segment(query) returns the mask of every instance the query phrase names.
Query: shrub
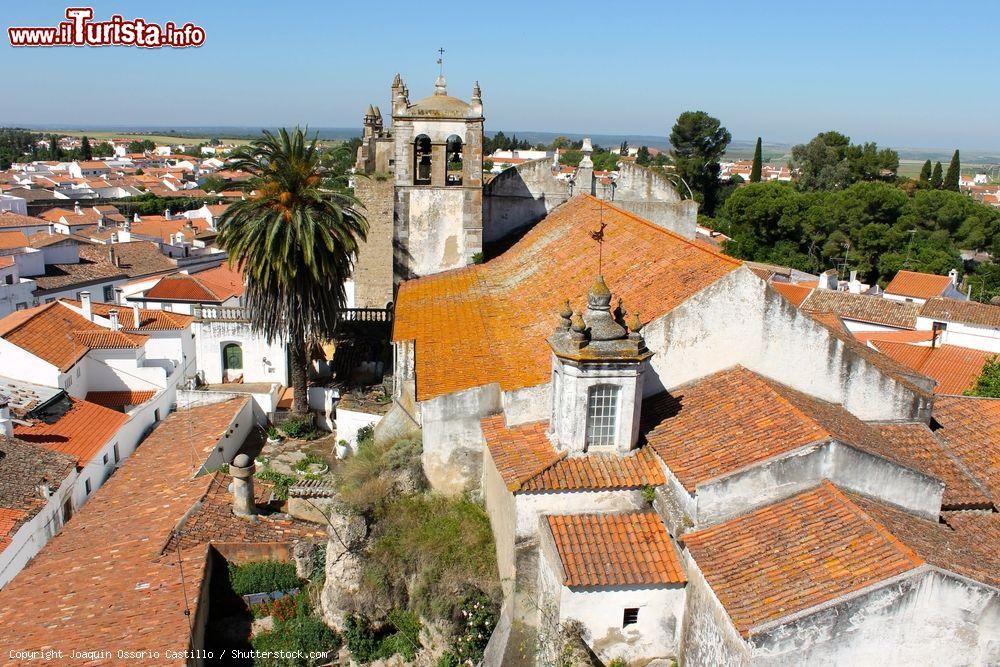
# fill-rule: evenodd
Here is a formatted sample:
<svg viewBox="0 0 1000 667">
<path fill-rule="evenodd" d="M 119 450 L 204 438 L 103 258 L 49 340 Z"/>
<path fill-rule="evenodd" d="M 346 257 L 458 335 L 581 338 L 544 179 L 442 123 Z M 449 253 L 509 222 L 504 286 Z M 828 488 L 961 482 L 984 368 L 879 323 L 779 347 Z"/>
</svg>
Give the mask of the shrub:
<svg viewBox="0 0 1000 667">
<path fill-rule="evenodd" d="M 627 667 L 627 664 L 623 658 L 618 657 L 613 659 L 608 663 L 608 667 Z"/>
<path fill-rule="evenodd" d="M 475 252 L 472 257 L 472 264 L 484 264 L 484 254 L 481 252 Z"/>
<path fill-rule="evenodd" d="M 655 502 L 656 496 L 655 487 L 649 485 L 645 485 L 642 489 L 642 495 L 644 500 L 647 504 L 651 505 Z"/>
<path fill-rule="evenodd" d="M 356 454 L 340 462 L 336 469 L 337 482 L 343 502 L 350 511 L 370 517 L 392 499 L 393 474 L 406 470 L 417 478 L 422 478 L 422 468 L 420 462 L 421 449 L 419 440 L 402 439 L 389 443 L 376 443 L 370 436 L 359 440 Z"/>
<path fill-rule="evenodd" d="M 488 596 L 479 591 L 474 591 L 465 598 L 461 610 L 462 620 L 460 630 L 456 636 L 453 649 L 458 662 L 470 662 L 477 665 L 482 659 L 485 649 L 498 619 L 496 605 Z"/>
<path fill-rule="evenodd" d="M 327 550 L 325 541 L 313 546 L 313 567 L 309 577 L 311 581 L 317 584 L 321 587 L 324 583 L 326 578 L 326 562 Z"/>
<path fill-rule="evenodd" d="M 253 649 L 262 654 L 254 659 L 254 664 L 273 666 L 282 665 L 306 666 L 326 663 L 323 659 L 310 660 L 308 655 L 336 651 L 340 645 L 340 641 L 336 634 L 319 619 L 313 616 L 296 616 L 284 622 L 277 621 L 272 631 L 261 633 L 253 637 L 251 641 Z M 279 652 L 300 653 L 303 657 L 288 657 L 284 658 L 272 657 L 266 654 Z"/>
<path fill-rule="evenodd" d="M 296 574 L 295 565 L 291 563 L 283 563 L 269 560 L 251 562 L 241 565 L 229 563 L 229 577 L 232 590 L 239 595 L 289 590 L 299 587 L 300 581 Z"/>
<path fill-rule="evenodd" d="M 272 602 L 270 610 L 270 615 L 274 617 L 276 621 L 286 621 L 296 616 L 298 608 L 297 600 L 297 596 L 293 596 L 287 595 Z"/>
<path fill-rule="evenodd" d="M 450 651 L 445 651 L 438 660 L 435 667 L 459 667 L 461 663 L 457 656 Z"/>
<path fill-rule="evenodd" d="M 374 439 L 374 425 L 369 424 L 358 429 L 356 436 L 357 441 L 359 445 L 364 441 L 369 441 Z"/>
<path fill-rule="evenodd" d="M 255 473 L 255 477 L 264 481 L 271 482 L 273 486 L 272 492 L 276 498 L 283 501 L 288 499 L 288 491 L 291 485 L 298 481 L 296 477 L 284 474 L 267 467 Z"/>
<path fill-rule="evenodd" d="M 291 417 L 284 420 L 280 426 L 280 430 L 290 437 L 301 439 L 309 439 L 315 437 L 316 431 L 313 415 L 308 414 L 303 416 Z"/>
<path fill-rule="evenodd" d="M 298 471 L 304 472 L 308 469 L 310 465 L 326 465 L 326 462 L 319 456 L 311 452 L 309 452 L 304 458 L 294 464 L 293 468 Z"/>
<path fill-rule="evenodd" d="M 401 609 L 393 609 L 388 613 L 386 623 L 378 628 L 363 614 L 351 614 L 346 618 L 343 638 L 348 649 L 356 661 L 366 663 L 376 660 L 389 658 L 397 654 L 409 661 L 413 661 L 420 646 L 419 639 L 421 624 L 415 614 Z"/>
</svg>

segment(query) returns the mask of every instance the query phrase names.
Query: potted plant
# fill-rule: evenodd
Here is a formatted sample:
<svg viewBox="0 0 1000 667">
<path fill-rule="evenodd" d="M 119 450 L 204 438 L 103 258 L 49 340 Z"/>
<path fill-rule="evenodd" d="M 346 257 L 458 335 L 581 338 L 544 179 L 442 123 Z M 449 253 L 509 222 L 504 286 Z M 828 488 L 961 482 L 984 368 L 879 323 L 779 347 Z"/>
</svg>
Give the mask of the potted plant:
<svg viewBox="0 0 1000 667">
<path fill-rule="evenodd" d="M 272 425 L 268 428 L 267 437 L 267 445 L 275 445 L 281 442 L 283 438 L 276 426 Z"/>
<path fill-rule="evenodd" d="M 350 451 L 350 447 L 349 443 L 345 440 L 341 438 L 336 445 L 335 452 L 337 460 L 343 460 L 347 456 Z"/>
</svg>

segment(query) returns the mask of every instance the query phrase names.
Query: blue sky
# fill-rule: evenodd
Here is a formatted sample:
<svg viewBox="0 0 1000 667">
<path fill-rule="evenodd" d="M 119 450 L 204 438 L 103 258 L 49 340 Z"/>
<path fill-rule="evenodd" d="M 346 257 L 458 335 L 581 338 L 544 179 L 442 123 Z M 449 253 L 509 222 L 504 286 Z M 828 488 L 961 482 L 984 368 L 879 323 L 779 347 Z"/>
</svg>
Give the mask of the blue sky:
<svg viewBox="0 0 1000 667">
<path fill-rule="evenodd" d="M 381 2 L 225 0 L 94 1 L 95 17 L 102 20 L 114 13 L 156 21 L 194 22 L 206 28 L 207 43 L 198 49 L 74 48 L 11 48 L 5 34 L 9 25 L 54 25 L 63 17 L 65 2 L 4 2 L 0 56 L 5 93 L 0 101 L 0 124 L 64 123 L 68 125 L 308 125 L 328 127 L 356 126 L 369 101 L 388 108 L 389 84 L 396 70 L 402 72 L 414 99 L 432 92 L 437 47 L 444 46 L 449 92 L 467 98 L 474 79 L 481 81 L 489 129 L 665 135 L 680 111 L 701 108 L 720 118 L 736 138 L 797 142 L 828 128 L 895 146 L 1000 149 L 1000 87 L 996 82 L 996 26 L 1000 24 L 1000 2 L 934 2 L 698 2 L 567 2 L 551 0 L 489 2 Z"/>
</svg>

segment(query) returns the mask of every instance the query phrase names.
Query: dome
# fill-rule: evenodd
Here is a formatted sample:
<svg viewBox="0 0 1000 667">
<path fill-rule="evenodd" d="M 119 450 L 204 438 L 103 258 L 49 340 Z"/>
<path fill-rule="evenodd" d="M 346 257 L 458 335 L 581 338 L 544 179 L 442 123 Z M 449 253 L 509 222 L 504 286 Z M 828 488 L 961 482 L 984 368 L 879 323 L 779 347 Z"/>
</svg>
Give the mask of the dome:
<svg viewBox="0 0 1000 667">
<path fill-rule="evenodd" d="M 408 107 L 405 115 L 441 117 L 468 117 L 474 115 L 470 104 L 458 98 L 444 94 L 434 94 L 418 101 Z"/>
</svg>

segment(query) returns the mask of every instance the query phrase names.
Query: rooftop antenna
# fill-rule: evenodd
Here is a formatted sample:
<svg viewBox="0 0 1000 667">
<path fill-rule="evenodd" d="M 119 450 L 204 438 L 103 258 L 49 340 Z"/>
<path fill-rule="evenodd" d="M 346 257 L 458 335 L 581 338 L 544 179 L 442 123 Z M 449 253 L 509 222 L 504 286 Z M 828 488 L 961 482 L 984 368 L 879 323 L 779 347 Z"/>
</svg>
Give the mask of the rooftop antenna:
<svg viewBox="0 0 1000 667">
<path fill-rule="evenodd" d="M 598 230 L 590 232 L 590 236 L 598 243 L 599 249 L 599 268 L 598 275 L 603 275 L 602 269 L 603 255 L 603 248 L 604 232 L 607 225 L 603 220 L 603 201 L 599 201 L 600 211 L 600 226 Z"/>
</svg>

